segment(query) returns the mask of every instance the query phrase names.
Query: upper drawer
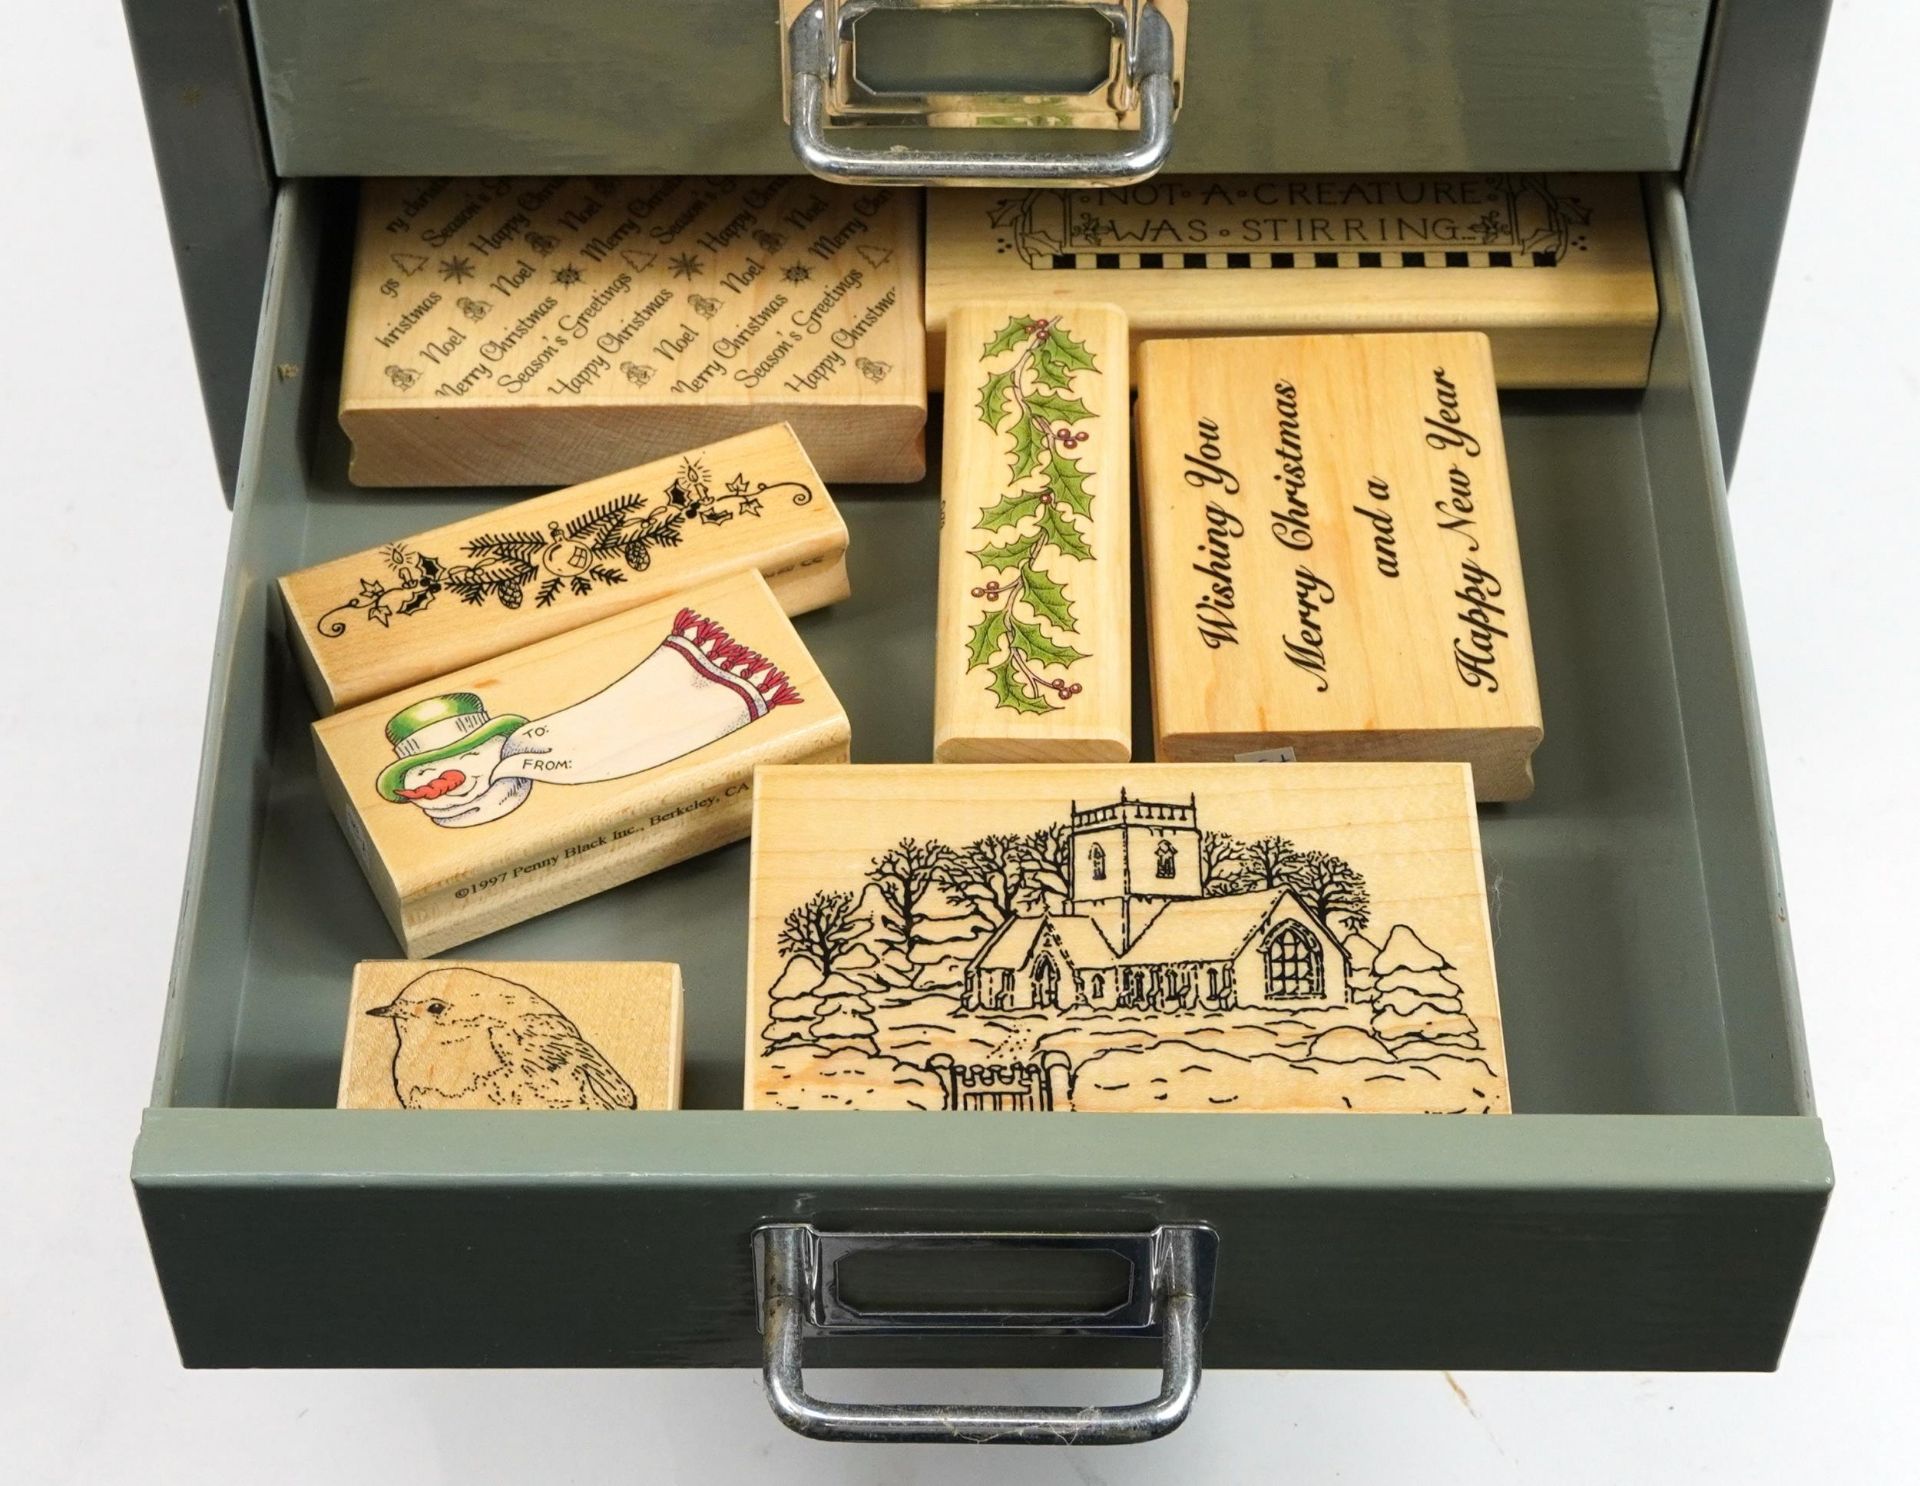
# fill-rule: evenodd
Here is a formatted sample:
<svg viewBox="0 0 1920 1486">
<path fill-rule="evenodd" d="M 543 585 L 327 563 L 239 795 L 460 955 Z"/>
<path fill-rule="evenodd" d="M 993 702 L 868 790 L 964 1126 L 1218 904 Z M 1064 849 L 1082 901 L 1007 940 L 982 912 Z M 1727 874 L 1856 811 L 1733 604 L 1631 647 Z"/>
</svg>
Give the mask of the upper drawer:
<svg viewBox="0 0 1920 1486">
<path fill-rule="evenodd" d="M 391 0 L 250 0 L 274 156 L 282 175 L 777 173 L 797 170 L 783 120 L 777 0 L 548 0 L 537 6 L 490 0 L 395 5 Z M 1712 0 L 1201 0 L 1190 7 L 1186 88 L 1171 169 L 1189 172 L 1671 170 L 1680 166 Z M 1020 27 L 1044 21 L 1007 18 L 994 33 L 1000 56 L 1020 56 Z M 990 78 L 996 57 L 959 60 Z"/>
</svg>

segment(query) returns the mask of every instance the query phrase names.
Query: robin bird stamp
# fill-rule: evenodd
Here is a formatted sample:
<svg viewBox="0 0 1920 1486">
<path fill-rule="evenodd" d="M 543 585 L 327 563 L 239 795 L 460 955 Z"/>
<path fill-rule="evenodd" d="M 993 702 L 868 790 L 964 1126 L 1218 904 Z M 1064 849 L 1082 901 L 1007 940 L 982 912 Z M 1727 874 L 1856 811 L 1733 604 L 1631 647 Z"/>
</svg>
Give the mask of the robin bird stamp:
<svg viewBox="0 0 1920 1486">
<path fill-rule="evenodd" d="M 667 963 L 567 962 L 365 961 L 355 967 L 337 1106 L 364 1109 L 521 1109 L 615 1111 L 676 1109 L 680 1096 L 683 1001 L 679 966 Z"/>
</svg>

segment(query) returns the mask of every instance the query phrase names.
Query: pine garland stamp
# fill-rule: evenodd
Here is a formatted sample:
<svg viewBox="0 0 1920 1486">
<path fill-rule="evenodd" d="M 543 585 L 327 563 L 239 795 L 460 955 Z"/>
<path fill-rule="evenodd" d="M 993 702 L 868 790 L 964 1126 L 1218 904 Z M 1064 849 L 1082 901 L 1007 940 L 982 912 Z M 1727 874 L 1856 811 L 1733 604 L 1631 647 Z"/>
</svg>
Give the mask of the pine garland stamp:
<svg viewBox="0 0 1920 1486">
<path fill-rule="evenodd" d="M 546 529 L 490 530 L 467 539 L 460 550 L 465 561 L 452 563 L 398 541 L 380 550 L 389 572 L 373 579 L 360 578 L 357 592 L 319 617 L 314 626 L 324 640 L 344 636 L 352 612 L 384 627 L 426 609 L 443 590 L 450 598 L 479 607 L 491 602 L 512 611 L 529 598 L 536 608 L 547 608 L 564 594 L 586 598 L 599 586 L 612 587 L 650 569 L 657 549 L 678 547 L 702 525 L 722 525 L 737 518 L 759 518 L 767 503 L 781 498 L 803 506 L 815 499 L 815 488 L 801 481 L 757 482 L 741 471 L 714 491 L 707 466 L 689 455 L 660 497 L 630 491 L 591 506 L 565 523 L 549 519 Z"/>
<path fill-rule="evenodd" d="M 1125 319 L 1109 307 L 1088 304 L 1049 314 L 975 305 L 957 312 L 947 403 L 935 756 L 944 761 L 1128 758 L 1128 442 Z"/>
<path fill-rule="evenodd" d="M 759 431 L 321 564 L 282 579 L 291 639 L 321 712 L 388 695 L 457 666 L 481 660 L 727 573 L 758 568 L 790 614 L 845 598 L 847 529 L 819 476 L 789 428 Z"/>
</svg>

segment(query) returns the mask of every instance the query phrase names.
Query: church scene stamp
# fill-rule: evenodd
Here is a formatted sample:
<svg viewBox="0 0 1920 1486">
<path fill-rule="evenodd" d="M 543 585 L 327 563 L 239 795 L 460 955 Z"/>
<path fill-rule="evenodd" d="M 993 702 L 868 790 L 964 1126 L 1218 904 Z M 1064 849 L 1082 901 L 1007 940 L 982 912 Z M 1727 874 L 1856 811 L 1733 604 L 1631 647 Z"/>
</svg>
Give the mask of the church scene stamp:
<svg viewBox="0 0 1920 1486">
<path fill-rule="evenodd" d="M 1110 1111 L 1506 1113 L 1510 1100 L 1476 817 L 1466 768 L 1459 764 L 1155 766 L 923 766 L 766 769 L 756 788 L 745 1095 L 750 1110 Z"/>
</svg>

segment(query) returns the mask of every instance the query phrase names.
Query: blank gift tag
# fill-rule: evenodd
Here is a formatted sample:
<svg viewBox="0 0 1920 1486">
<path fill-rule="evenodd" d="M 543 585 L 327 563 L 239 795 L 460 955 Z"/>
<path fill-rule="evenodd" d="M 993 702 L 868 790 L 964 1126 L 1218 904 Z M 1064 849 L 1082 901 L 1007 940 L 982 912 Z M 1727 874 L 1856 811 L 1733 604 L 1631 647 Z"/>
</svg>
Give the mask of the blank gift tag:
<svg viewBox="0 0 1920 1486">
<path fill-rule="evenodd" d="M 635 962 L 512 962 L 448 961 L 364 961 L 355 967 L 337 1106 L 362 1109 L 664 1110 L 678 1108 L 681 1082 L 682 988 L 678 964 Z"/>
<path fill-rule="evenodd" d="M 960 306 L 951 316 L 945 422 L 935 690 L 935 759 L 942 762 L 1114 762 L 1131 757 L 1129 440 L 1126 319 L 1109 305 L 1078 304 L 1041 312 L 1014 304 Z"/>
</svg>

